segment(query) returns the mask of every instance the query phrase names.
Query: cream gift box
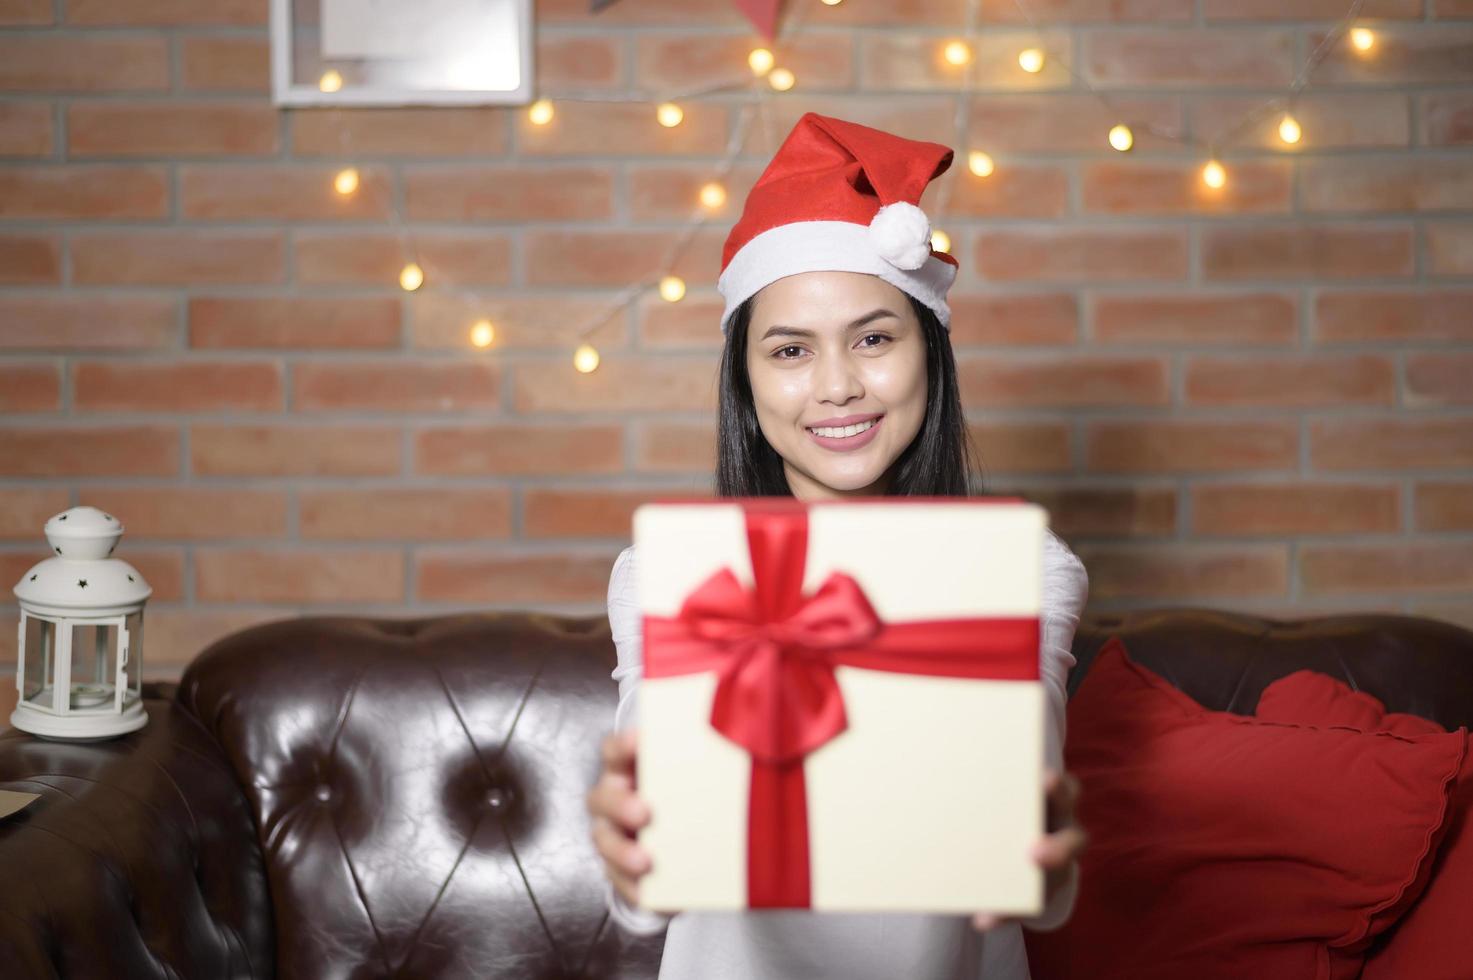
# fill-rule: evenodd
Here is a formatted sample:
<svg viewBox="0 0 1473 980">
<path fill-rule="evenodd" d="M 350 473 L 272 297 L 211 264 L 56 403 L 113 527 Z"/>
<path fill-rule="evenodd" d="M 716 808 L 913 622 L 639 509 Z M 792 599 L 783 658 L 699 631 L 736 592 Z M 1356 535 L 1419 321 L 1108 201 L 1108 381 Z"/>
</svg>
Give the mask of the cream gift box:
<svg viewBox="0 0 1473 980">
<path fill-rule="evenodd" d="M 637 790 L 652 812 L 639 840 L 652 856 L 652 869 L 640 882 L 640 904 L 658 910 L 800 907 L 835 911 L 1036 914 L 1042 910 L 1044 875 L 1027 851 L 1044 832 L 1043 760 L 1046 700 L 1038 660 L 1046 510 L 1015 498 L 869 497 L 807 503 L 790 498 L 659 500 L 637 507 L 632 521 L 645 662 L 639 697 Z"/>
</svg>

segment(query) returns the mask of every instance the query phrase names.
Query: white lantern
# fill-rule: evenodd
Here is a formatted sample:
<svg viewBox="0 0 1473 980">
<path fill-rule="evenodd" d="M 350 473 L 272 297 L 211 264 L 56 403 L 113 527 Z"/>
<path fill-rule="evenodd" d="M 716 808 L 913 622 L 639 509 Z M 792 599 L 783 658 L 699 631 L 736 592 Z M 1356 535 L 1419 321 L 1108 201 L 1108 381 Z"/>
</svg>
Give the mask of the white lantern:
<svg viewBox="0 0 1473 980">
<path fill-rule="evenodd" d="M 19 600 L 17 703 L 9 721 L 17 728 L 50 739 L 92 741 L 114 737 L 139 729 L 147 723 L 141 696 L 142 612 L 151 589 L 134 566 L 123 560 L 110 557 L 124 529 L 118 519 L 85 504 L 53 516 L 43 528 L 53 554 L 26 572 L 12 590 Z"/>
</svg>

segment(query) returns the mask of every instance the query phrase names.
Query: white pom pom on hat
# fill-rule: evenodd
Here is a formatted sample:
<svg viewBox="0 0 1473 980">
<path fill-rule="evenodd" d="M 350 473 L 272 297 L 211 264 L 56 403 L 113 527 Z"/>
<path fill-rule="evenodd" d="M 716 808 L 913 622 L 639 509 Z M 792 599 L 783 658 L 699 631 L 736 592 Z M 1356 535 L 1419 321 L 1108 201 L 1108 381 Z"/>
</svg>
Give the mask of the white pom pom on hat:
<svg viewBox="0 0 1473 980">
<path fill-rule="evenodd" d="M 749 193 L 742 214 L 725 241 L 718 289 L 726 301 L 720 328 L 725 333 L 738 306 L 769 283 L 786 276 L 809 271 L 852 271 L 877 275 L 931 308 L 949 330 L 950 312 L 945 298 L 959 268 L 954 256 L 932 250 L 930 221 L 918 202 L 930 181 L 949 169 L 954 152 L 942 144 L 905 138 L 856 123 L 808 112 L 797 122 Z"/>
</svg>

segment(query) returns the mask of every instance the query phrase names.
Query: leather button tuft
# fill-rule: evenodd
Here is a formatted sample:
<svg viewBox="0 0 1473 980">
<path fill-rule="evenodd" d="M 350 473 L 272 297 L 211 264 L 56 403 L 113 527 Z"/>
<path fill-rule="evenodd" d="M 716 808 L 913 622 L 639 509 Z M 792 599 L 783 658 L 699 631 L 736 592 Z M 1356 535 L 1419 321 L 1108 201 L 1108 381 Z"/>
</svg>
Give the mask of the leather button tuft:
<svg viewBox="0 0 1473 980">
<path fill-rule="evenodd" d="M 315 795 L 318 800 L 322 802 L 326 802 L 330 800 L 332 795 L 331 789 L 327 784 L 323 784 L 316 787 L 315 791 Z"/>
<path fill-rule="evenodd" d="M 509 793 L 498 787 L 493 787 L 487 791 L 485 798 L 485 802 L 490 809 L 497 811 L 504 809 L 509 802 Z"/>
</svg>

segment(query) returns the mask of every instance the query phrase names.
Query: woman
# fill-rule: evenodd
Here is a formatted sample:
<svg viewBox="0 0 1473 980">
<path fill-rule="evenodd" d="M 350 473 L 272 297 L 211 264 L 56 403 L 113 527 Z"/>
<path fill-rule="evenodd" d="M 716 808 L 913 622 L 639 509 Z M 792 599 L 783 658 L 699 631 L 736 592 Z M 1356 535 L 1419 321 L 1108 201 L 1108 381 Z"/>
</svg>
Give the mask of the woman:
<svg viewBox="0 0 1473 980">
<path fill-rule="evenodd" d="M 755 186 L 727 244 L 719 286 L 725 298 L 716 492 L 720 497 L 786 495 L 813 501 L 851 496 L 970 495 L 970 469 L 944 295 L 955 275 L 955 259 L 931 250 L 929 226 L 916 203 L 927 183 L 950 165 L 951 150 L 811 113 L 801 119 Z M 613 734 L 603 743 L 604 771 L 588 797 L 595 844 L 605 863 L 611 915 L 627 931 L 644 934 L 668 929 L 660 980 L 827 978 L 838 980 L 1028 980 L 1021 928 L 1056 929 L 1071 913 L 1085 833 L 1073 817 L 1079 783 L 1062 769 L 1067 677 L 1075 662 L 1070 649 L 1089 584 L 1083 564 L 1051 530 L 1045 548 L 1041 666 L 1049 697 L 1045 782 L 1051 831 L 1035 844 L 1034 858 L 1045 870 L 1045 909 L 1036 917 L 818 913 L 794 909 L 729 912 L 690 911 L 670 917 L 635 907 L 639 880 L 651 861 L 634 837 L 652 816 L 631 788 L 641 647 L 640 615 L 633 587 L 634 548 L 625 548 L 614 564 L 608 596 L 620 695 Z"/>
</svg>

